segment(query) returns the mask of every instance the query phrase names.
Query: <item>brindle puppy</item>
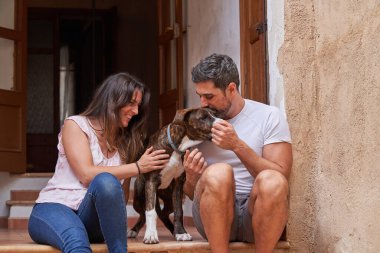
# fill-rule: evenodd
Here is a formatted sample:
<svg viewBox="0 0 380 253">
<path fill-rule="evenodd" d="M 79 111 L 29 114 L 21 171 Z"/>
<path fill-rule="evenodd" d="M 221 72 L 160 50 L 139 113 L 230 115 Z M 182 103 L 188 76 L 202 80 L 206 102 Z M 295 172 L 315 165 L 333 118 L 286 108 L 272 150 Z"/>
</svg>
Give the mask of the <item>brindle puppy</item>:
<svg viewBox="0 0 380 253">
<path fill-rule="evenodd" d="M 137 177 L 134 187 L 134 196 L 133 207 L 140 215 L 138 221 L 128 233 L 128 237 L 135 238 L 144 224 L 147 223 L 147 226 L 143 242 L 148 244 L 159 243 L 157 232 L 156 223 L 157 215 L 175 237 L 177 241 L 183 241 L 192 240 L 192 238 L 185 230 L 183 224 L 183 211 L 182 207 L 183 193 L 183 186 L 185 179 L 184 169 L 182 165 L 182 156 L 185 150 L 201 143 L 206 140 L 211 140 L 211 130 L 213 122 L 218 118 L 213 117 L 214 112 L 206 108 L 198 108 L 192 109 L 178 110 L 172 123 L 162 128 L 152 135 L 149 141 L 149 146 L 153 146 L 154 150 L 161 149 L 165 149 L 167 153 L 171 155 L 168 165 L 164 169 L 143 174 Z M 170 219 L 169 216 L 174 210 L 174 225 Z M 164 205 L 161 210 L 158 198 L 162 199 Z"/>
</svg>

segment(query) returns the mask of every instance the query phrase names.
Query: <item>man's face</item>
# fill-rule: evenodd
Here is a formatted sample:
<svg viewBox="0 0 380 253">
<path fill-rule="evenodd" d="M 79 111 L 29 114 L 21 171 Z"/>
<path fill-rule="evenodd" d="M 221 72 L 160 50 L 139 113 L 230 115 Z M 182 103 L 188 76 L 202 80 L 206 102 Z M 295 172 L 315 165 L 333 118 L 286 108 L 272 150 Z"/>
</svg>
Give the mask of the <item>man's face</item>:
<svg viewBox="0 0 380 253">
<path fill-rule="evenodd" d="M 224 119 L 229 119 L 228 114 L 230 110 L 231 106 L 230 95 L 228 89 L 224 91 L 216 87 L 212 81 L 208 81 L 204 82 L 196 83 L 196 93 L 199 95 L 201 103 L 201 107 L 209 108 L 217 111 L 215 116 Z"/>
</svg>

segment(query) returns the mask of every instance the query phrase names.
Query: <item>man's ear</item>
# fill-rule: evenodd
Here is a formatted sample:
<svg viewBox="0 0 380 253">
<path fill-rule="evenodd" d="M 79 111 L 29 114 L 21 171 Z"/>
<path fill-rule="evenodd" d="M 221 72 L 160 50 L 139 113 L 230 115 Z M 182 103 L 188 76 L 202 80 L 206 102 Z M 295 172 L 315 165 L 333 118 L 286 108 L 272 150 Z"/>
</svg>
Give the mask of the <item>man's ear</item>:
<svg viewBox="0 0 380 253">
<path fill-rule="evenodd" d="M 176 111 L 176 114 L 173 120 L 173 122 L 178 121 L 183 121 L 187 113 L 188 113 L 194 109 L 191 108 L 187 108 L 189 109 L 181 109 Z"/>
<path fill-rule="evenodd" d="M 237 88 L 236 83 L 232 82 L 230 82 L 227 87 L 227 89 L 231 92 L 235 90 L 236 92 L 237 90 Z"/>
</svg>

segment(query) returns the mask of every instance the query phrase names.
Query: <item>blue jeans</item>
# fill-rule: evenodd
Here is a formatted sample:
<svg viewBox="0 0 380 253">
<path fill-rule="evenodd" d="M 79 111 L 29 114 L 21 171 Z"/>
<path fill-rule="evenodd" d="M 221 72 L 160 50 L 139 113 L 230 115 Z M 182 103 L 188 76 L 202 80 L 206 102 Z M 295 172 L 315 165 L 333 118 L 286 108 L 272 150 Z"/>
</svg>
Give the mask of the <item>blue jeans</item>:
<svg viewBox="0 0 380 253">
<path fill-rule="evenodd" d="M 106 242 L 109 252 L 127 252 L 126 217 L 126 208 L 123 190 L 120 183 L 116 177 L 109 173 L 99 173 L 90 184 L 84 198 L 77 211 L 75 211 L 65 205 L 57 203 L 40 203 L 35 205 L 32 211 L 29 221 L 29 233 L 31 237 L 36 243 L 47 244 L 59 249 L 63 252 L 91 252 L 90 243 Z"/>
</svg>

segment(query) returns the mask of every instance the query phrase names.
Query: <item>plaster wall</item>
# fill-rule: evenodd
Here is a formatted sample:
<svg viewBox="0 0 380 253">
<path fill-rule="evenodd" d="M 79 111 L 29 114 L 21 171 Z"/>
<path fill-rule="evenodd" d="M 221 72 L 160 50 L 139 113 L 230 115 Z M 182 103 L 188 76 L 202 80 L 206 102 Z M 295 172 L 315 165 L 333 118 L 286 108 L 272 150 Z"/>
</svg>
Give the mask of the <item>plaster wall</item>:
<svg viewBox="0 0 380 253">
<path fill-rule="evenodd" d="M 291 180 L 290 211 L 288 235 L 292 245 L 292 252 L 378 252 L 380 247 L 379 229 L 380 225 L 380 119 L 379 115 L 380 101 L 379 43 L 380 39 L 380 2 L 376 0 L 358 1 L 344 1 L 340 0 L 328 1 L 316 0 L 308 1 L 290 0 L 285 2 L 285 32 L 284 43 L 280 51 L 278 64 L 284 79 L 286 110 L 293 140 L 294 162 Z"/>
<path fill-rule="evenodd" d="M 278 61 L 277 61 L 279 49 L 282 45 L 284 41 L 284 0 L 267 0 L 266 4 L 267 8 L 267 30 L 268 28 L 267 37 L 267 52 L 268 56 L 269 88 L 269 92 L 268 97 L 270 106 L 271 104 L 281 109 L 286 116 L 285 110 L 284 89 L 283 82 L 283 78 L 278 67 Z"/>
<path fill-rule="evenodd" d="M 185 52 L 187 57 L 186 68 L 187 72 L 185 78 L 185 88 L 186 102 L 185 107 L 194 107 L 199 106 L 199 99 L 195 92 L 194 86 L 191 80 L 191 68 L 195 65 L 202 59 L 213 53 L 227 54 L 234 60 L 240 71 L 240 33 L 239 10 L 239 1 L 235 0 L 210 0 L 206 1 L 196 0 L 187 1 L 186 9 L 187 25 L 186 45 Z M 284 0 L 267 0 L 268 47 L 269 81 L 269 103 L 280 108 L 285 113 L 285 106 L 283 80 L 282 76 L 277 65 L 278 52 L 284 40 Z"/>
<path fill-rule="evenodd" d="M 196 95 L 193 83 L 191 79 L 191 69 L 202 59 L 214 53 L 227 54 L 233 59 L 240 70 L 240 37 L 239 14 L 239 2 L 236 0 L 209 0 L 205 1 L 201 0 L 189 0 L 187 3 L 187 33 L 186 37 L 187 43 L 186 51 L 187 59 L 186 65 L 188 70 L 186 77 L 184 91 L 186 95 L 186 102 L 185 107 L 198 107 L 200 104 L 199 97 Z"/>
</svg>

